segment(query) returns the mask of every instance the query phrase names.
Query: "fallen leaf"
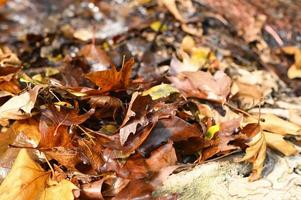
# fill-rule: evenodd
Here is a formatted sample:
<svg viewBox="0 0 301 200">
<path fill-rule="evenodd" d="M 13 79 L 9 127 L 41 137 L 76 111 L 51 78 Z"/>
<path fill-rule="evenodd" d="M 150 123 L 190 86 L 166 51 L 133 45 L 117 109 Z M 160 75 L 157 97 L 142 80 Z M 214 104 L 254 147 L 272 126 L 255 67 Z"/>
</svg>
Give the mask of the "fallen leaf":
<svg viewBox="0 0 301 200">
<path fill-rule="evenodd" d="M 282 47 L 283 52 L 289 55 L 294 55 L 295 64 L 291 65 L 287 73 L 288 77 L 291 79 L 297 78 L 301 78 L 301 49 L 297 47 L 293 46 L 289 46 L 285 47 Z"/>
<path fill-rule="evenodd" d="M 185 21 L 183 17 L 180 13 L 177 7 L 176 2 L 175 0 L 160 0 L 160 4 L 161 2 L 172 14 L 176 19 L 182 23 L 185 23 Z"/>
<path fill-rule="evenodd" d="M 39 147 L 47 148 L 59 146 L 69 146 L 71 141 L 68 131 L 68 127 L 72 125 L 79 125 L 85 121 L 94 113 L 94 109 L 89 110 L 89 111 L 82 115 L 78 115 L 78 111 L 75 107 L 73 110 L 62 107 L 58 111 L 55 106 L 49 106 L 48 108 L 41 111 L 41 116 L 39 125 L 39 129 L 41 133 L 41 139 Z"/>
<path fill-rule="evenodd" d="M 18 59 L 17 55 L 12 52 L 8 47 L 4 46 L 0 46 L 0 67 L 3 69 L 2 67 L 20 67 L 21 63 L 22 62 Z"/>
<path fill-rule="evenodd" d="M 284 120 L 280 118 L 275 115 L 271 114 L 261 114 L 260 117 L 262 120 L 260 123 L 263 130 L 279 134 L 284 136 L 287 135 L 300 135 L 301 133 L 301 127 L 297 125 L 286 120 Z M 250 117 L 249 117 L 245 119 L 245 122 L 248 123 L 256 123 L 257 121 L 258 115 L 256 116 L 257 115 Z"/>
<path fill-rule="evenodd" d="M 15 96 L 10 99 L 0 107 L 0 119 L 14 119 L 18 120 L 28 118 L 30 115 L 32 109 L 33 109 L 39 90 L 43 87 L 40 85 L 38 85 L 28 91 L 21 94 L 17 96 Z"/>
<path fill-rule="evenodd" d="M 161 119 L 152 130 L 149 136 L 144 142 L 138 149 L 139 153 L 146 156 L 155 149 L 159 147 L 163 144 L 168 142 L 170 140 L 175 143 L 181 143 L 176 150 L 178 149 L 182 154 L 186 154 L 195 153 L 203 148 L 203 134 L 197 127 L 190 124 L 178 117 L 174 116 L 166 119 Z"/>
<path fill-rule="evenodd" d="M 289 55 L 294 55 L 295 64 L 296 68 L 300 69 L 301 67 L 301 49 L 297 47 L 293 46 L 285 46 L 287 47 L 282 47 L 282 49 L 284 52 L 285 53 Z"/>
<path fill-rule="evenodd" d="M 80 50 L 79 55 L 85 57 L 85 58 L 91 66 L 91 71 L 102 71 L 107 70 L 112 62 L 108 56 L 105 51 L 95 45 L 96 44 L 91 43 L 93 44 L 86 45 Z"/>
<path fill-rule="evenodd" d="M 261 176 L 266 156 L 266 148 L 267 148 L 265 136 L 260 128 L 259 128 L 257 133 L 253 138 L 252 136 L 251 141 L 247 143 L 248 147 L 247 147 L 245 156 L 240 160 L 240 162 L 245 161 L 251 162 L 253 165 L 252 169 L 252 173 L 249 178 L 250 181 L 254 181 L 259 179 Z"/>
<path fill-rule="evenodd" d="M 73 190 L 79 189 L 74 185 L 74 184 L 67 180 L 63 180 L 59 182 L 54 181 L 50 179 L 49 178 L 47 185 L 47 186 L 43 191 L 41 195 L 40 200 L 55 200 L 59 199 L 66 200 L 72 200 L 74 199 Z"/>
<path fill-rule="evenodd" d="M 167 97 L 172 94 L 175 93 L 179 93 L 179 91 L 170 85 L 168 84 L 161 84 L 156 86 L 155 86 L 147 90 L 142 93 L 142 96 L 150 95 L 153 101 L 154 100 L 158 100 L 158 99 Z"/>
<path fill-rule="evenodd" d="M 235 93 L 234 95 L 234 99 L 238 98 L 240 106 L 243 109 L 249 109 L 259 104 L 264 96 L 262 88 L 256 85 L 245 83 L 239 81 L 235 81 L 232 86 L 236 85 L 238 90 L 236 95 Z"/>
<path fill-rule="evenodd" d="M 141 119 L 135 119 L 131 121 L 120 129 L 119 133 L 120 137 L 120 141 L 121 145 L 124 145 L 130 135 L 131 134 L 135 134 L 138 126 L 144 127 L 148 124 L 148 120 L 144 117 L 139 118 Z"/>
<path fill-rule="evenodd" d="M 1 184 L 0 189 L 0 199 L 10 200 L 14 200 L 19 199 L 17 200 L 37 199 L 41 194 L 45 188 L 46 182 L 50 175 L 50 173 L 46 172 L 37 164 L 32 160 L 25 149 L 21 149 L 9 174 L 4 180 Z"/>
<path fill-rule="evenodd" d="M 220 130 L 220 126 L 217 124 L 215 125 L 214 125 L 208 128 L 206 135 L 205 133 L 205 138 L 210 140 L 211 139 L 214 137 L 215 133 L 216 133 Z"/>
<path fill-rule="evenodd" d="M 283 139 L 284 136 L 278 134 L 272 133 L 270 133 L 265 131 L 263 132 L 267 145 L 270 147 L 281 152 L 282 153 L 286 156 L 288 156 L 295 155 L 298 151 L 293 144 L 292 144 L 288 142 Z"/>
<path fill-rule="evenodd" d="M 130 78 L 132 67 L 134 63 L 134 59 L 130 59 L 123 65 L 120 71 L 116 70 L 115 66 L 112 66 L 112 69 L 103 71 L 89 72 L 91 73 L 86 74 L 86 78 L 87 78 L 98 86 L 100 87 L 102 92 L 106 92 L 112 90 L 123 89 L 127 87 L 130 81 Z"/>
<path fill-rule="evenodd" d="M 150 170 L 154 172 L 158 172 L 162 169 L 166 167 L 175 165 L 177 162 L 177 158 L 175 150 L 173 146 L 173 142 L 169 141 L 168 143 L 164 145 L 153 151 L 148 159 L 146 159 L 146 162 L 149 167 Z"/>
<path fill-rule="evenodd" d="M 221 103 L 225 102 L 227 97 L 230 92 L 231 80 L 224 72 L 220 71 L 216 72 L 213 77 L 209 72 L 198 71 L 196 72 L 182 72 L 175 76 L 168 77 L 174 87 L 181 91 L 185 96 L 190 97 L 196 97 L 202 99 L 206 99 L 216 101 Z"/>
</svg>

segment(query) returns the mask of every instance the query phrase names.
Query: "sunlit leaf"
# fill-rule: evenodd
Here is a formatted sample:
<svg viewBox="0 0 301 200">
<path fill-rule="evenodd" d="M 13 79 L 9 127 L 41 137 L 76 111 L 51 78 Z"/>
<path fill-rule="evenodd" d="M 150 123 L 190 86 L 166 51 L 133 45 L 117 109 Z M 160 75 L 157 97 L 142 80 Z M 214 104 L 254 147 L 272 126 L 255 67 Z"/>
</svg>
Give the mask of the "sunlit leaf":
<svg viewBox="0 0 301 200">
<path fill-rule="evenodd" d="M 32 160 L 25 149 L 22 149 L 19 153 L 13 166 L 9 174 L 2 183 L 0 187 L 0 199 L 11 200 L 20 200 L 37 199 L 45 188 L 46 182 L 49 177 L 50 173 L 46 172 L 37 164 Z"/>
<path fill-rule="evenodd" d="M 147 90 L 142 93 L 142 96 L 150 95 L 152 99 L 152 100 L 156 100 L 162 98 L 167 97 L 172 94 L 175 93 L 179 93 L 179 91 L 175 88 L 168 84 L 161 84 L 156 86 L 155 86 Z"/>
</svg>

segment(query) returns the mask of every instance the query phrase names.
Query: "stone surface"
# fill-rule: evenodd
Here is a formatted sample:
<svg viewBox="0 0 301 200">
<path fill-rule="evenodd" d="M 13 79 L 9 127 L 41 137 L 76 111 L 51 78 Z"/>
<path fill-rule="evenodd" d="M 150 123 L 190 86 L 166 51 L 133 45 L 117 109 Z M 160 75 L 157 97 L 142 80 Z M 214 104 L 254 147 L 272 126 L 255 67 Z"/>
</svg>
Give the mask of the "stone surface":
<svg viewBox="0 0 301 200">
<path fill-rule="evenodd" d="M 247 176 L 250 166 L 234 162 L 235 159 L 241 155 L 232 156 L 226 160 L 215 161 L 200 165 L 195 167 L 191 170 L 172 175 L 167 179 L 162 187 L 153 194 L 156 196 L 162 196 L 167 194 L 176 193 L 179 195 L 179 199 L 186 200 L 203 200 L 201 199 L 212 200 L 226 199 L 229 200 L 259 200 L 292 200 L 301 198 L 301 170 L 301 154 L 293 157 L 284 157 L 269 152 L 269 158 L 266 164 L 265 173 L 265 177 L 255 182 L 249 182 Z"/>
</svg>

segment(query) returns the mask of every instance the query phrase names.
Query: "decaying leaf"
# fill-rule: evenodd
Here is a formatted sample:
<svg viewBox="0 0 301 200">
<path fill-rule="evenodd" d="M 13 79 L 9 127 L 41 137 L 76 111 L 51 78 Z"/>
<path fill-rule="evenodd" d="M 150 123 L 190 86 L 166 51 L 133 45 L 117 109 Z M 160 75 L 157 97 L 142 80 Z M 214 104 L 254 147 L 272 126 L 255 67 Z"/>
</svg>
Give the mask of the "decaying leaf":
<svg viewBox="0 0 301 200">
<path fill-rule="evenodd" d="M 148 124 L 148 120 L 144 117 L 140 117 L 142 118 L 136 120 L 136 119 L 133 120 L 129 123 L 121 128 L 119 133 L 120 137 L 120 141 L 121 145 L 124 145 L 130 135 L 131 134 L 135 134 L 138 126 L 144 127 L 145 126 Z"/>
<path fill-rule="evenodd" d="M 92 72 L 86 74 L 86 78 L 87 78 L 93 82 L 98 86 L 100 87 L 102 92 L 106 92 L 111 90 L 122 89 L 127 87 L 129 83 L 129 79 L 131 74 L 132 66 L 134 63 L 134 59 L 130 59 L 123 65 L 120 71 L 116 70 L 115 66 L 112 66 L 112 69 L 108 70 Z"/>
</svg>

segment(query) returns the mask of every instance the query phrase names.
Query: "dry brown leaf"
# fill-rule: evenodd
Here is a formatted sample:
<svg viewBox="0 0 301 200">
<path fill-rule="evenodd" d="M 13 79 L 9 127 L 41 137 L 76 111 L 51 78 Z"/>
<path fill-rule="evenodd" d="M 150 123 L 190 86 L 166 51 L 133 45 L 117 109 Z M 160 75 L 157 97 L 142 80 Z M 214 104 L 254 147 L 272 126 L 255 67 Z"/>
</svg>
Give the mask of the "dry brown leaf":
<svg viewBox="0 0 301 200">
<path fill-rule="evenodd" d="M 139 119 L 135 120 L 137 119 L 131 120 L 133 121 L 127 124 L 121 128 L 119 133 L 120 137 L 120 141 L 121 145 L 124 145 L 131 133 L 134 134 L 135 134 L 138 126 L 142 126 L 143 127 L 147 125 L 148 123 L 148 121 L 144 116 Z"/>
<path fill-rule="evenodd" d="M 280 134 L 271 133 L 264 131 L 264 135 L 267 145 L 272 148 L 279 151 L 285 155 L 285 156 L 289 156 L 294 155 L 298 152 L 294 145 L 288 142 L 283 139 L 283 136 L 279 135 Z"/>
<path fill-rule="evenodd" d="M 290 55 L 294 55 L 295 63 L 296 68 L 301 69 L 301 49 L 297 47 L 293 46 L 286 46 L 288 47 L 283 47 L 282 49 L 286 54 Z"/>
<path fill-rule="evenodd" d="M 247 143 L 248 147 L 246 150 L 246 154 L 245 155 L 240 161 L 247 161 L 252 163 L 253 165 L 252 169 L 252 173 L 249 178 L 250 181 L 254 181 L 259 179 L 261 176 L 261 175 L 263 168 L 264 163 L 266 156 L 266 149 L 267 147 L 265 137 L 263 133 L 262 134 L 262 130 L 258 129 L 259 132 L 253 137 L 249 143 Z"/>
<path fill-rule="evenodd" d="M 45 188 L 46 182 L 49 177 L 50 173 L 46 172 L 37 164 L 32 160 L 28 154 L 26 149 L 21 149 L 11 170 L 9 174 L 2 183 L 0 187 L 0 199 L 11 200 L 20 200 L 37 199 Z"/>
<path fill-rule="evenodd" d="M 98 86 L 100 87 L 102 92 L 106 92 L 112 90 L 123 89 L 127 87 L 129 85 L 131 72 L 132 71 L 132 67 L 134 63 L 134 59 L 133 58 L 129 60 L 122 66 L 122 67 L 120 71 L 116 70 L 115 66 L 112 66 L 112 69 L 103 71 L 89 72 L 91 73 L 86 74 L 86 78 L 87 78 Z"/>
<path fill-rule="evenodd" d="M 260 123 L 263 130 L 279 134 L 284 136 L 287 135 L 300 135 L 301 133 L 301 127 L 295 124 L 288 121 L 282 119 L 273 114 L 261 114 L 261 118 L 262 120 Z M 252 116 L 254 117 L 249 117 L 245 119 L 245 122 L 248 123 L 256 123 L 257 121 L 258 116 Z"/>
<path fill-rule="evenodd" d="M 80 50 L 79 55 L 84 56 L 85 58 L 91 66 L 91 71 L 100 71 L 107 70 L 109 67 L 111 63 L 111 61 L 109 57 L 107 56 L 106 52 L 101 49 L 94 44 L 90 44 L 85 46 Z"/>
<path fill-rule="evenodd" d="M 15 96 L 10 99 L 0 107 L 0 119 L 14 119 L 18 120 L 28 118 L 30 115 L 32 109 L 33 109 L 39 90 L 43 87 L 40 85 L 38 85 L 28 91 L 21 94 L 17 96 Z"/>
<path fill-rule="evenodd" d="M 163 4 L 172 14 L 176 19 L 182 23 L 185 23 L 185 20 L 179 11 L 177 7 L 176 2 L 175 0 L 159 0 L 161 4 Z"/>
<path fill-rule="evenodd" d="M 230 92 L 231 80 L 224 72 L 220 71 L 216 72 L 213 77 L 209 72 L 198 71 L 196 72 L 181 72 L 176 76 L 172 76 L 168 78 L 172 83 L 172 85 L 182 92 L 185 96 L 190 97 L 196 97 L 202 99 L 206 99 L 215 101 L 220 102 L 225 102 L 227 97 Z"/>
<path fill-rule="evenodd" d="M 251 84 L 245 83 L 239 81 L 235 81 L 232 86 L 237 87 L 238 91 L 237 90 L 237 94 L 233 94 L 238 98 L 240 105 L 240 107 L 244 109 L 249 109 L 260 103 L 263 96 L 263 90 L 259 86 Z M 230 89 L 232 90 L 233 87 Z"/>
<path fill-rule="evenodd" d="M 19 67 L 21 65 L 21 61 L 18 58 L 9 48 L 4 46 L 0 46 L 0 67 Z M 1 5 L 1 1 L 0 3 Z"/>
<path fill-rule="evenodd" d="M 78 114 L 78 109 L 69 109 L 62 107 L 58 110 L 52 105 L 46 109 L 42 110 L 39 125 L 39 129 L 41 133 L 41 139 L 39 147 L 47 148 L 61 146 L 66 147 L 71 146 L 71 140 L 70 136 L 68 132 L 68 127 L 72 125 L 79 125 L 85 121 L 93 114 L 95 110 L 91 109 L 87 112 L 81 115 Z"/>
</svg>

